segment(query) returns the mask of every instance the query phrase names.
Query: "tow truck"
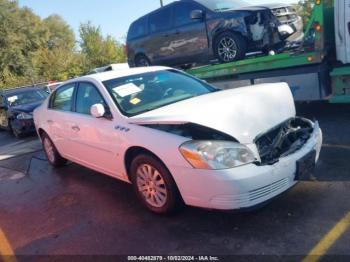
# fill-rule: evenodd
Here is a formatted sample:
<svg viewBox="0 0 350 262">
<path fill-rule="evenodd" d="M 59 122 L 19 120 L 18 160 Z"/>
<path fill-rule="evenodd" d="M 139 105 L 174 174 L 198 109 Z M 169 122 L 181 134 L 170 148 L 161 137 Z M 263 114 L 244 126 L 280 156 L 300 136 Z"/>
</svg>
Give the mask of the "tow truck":
<svg viewBox="0 0 350 262">
<path fill-rule="evenodd" d="M 226 89 L 258 84 L 264 83 L 283 82 L 287 82 L 291 88 L 295 101 L 328 101 L 331 103 L 350 103 L 350 0 L 315 0 L 313 10 L 310 18 L 305 28 L 304 40 L 298 45 L 286 47 L 286 50 L 273 55 L 257 56 L 230 63 L 222 64 L 212 64 L 187 70 L 187 72 L 208 82 L 221 89 Z"/>
</svg>

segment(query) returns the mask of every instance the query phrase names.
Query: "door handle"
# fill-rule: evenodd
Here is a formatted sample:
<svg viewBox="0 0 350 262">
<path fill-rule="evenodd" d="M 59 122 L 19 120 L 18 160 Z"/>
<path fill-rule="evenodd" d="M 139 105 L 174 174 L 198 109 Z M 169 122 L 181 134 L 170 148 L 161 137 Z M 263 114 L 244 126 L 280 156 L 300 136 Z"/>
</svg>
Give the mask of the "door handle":
<svg viewBox="0 0 350 262">
<path fill-rule="evenodd" d="M 348 31 L 350 35 L 350 22 L 348 22 Z"/>
<path fill-rule="evenodd" d="M 80 130 L 79 126 L 75 125 L 71 127 L 74 131 L 79 132 Z"/>
<path fill-rule="evenodd" d="M 52 124 L 55 122 L 51 120 L 47 120 L 47 123 L 51 125 Z"/>
<path fill-rule="evenodd" d="M 163 37 L 169 37 L 169 34 L 163 34 Z"/>
<path fill-rule="evenodd" d="M 180 31 L 176 31 L 175 34 L 175 35 L 179 35 L 180 33 Z"/>
</svg>

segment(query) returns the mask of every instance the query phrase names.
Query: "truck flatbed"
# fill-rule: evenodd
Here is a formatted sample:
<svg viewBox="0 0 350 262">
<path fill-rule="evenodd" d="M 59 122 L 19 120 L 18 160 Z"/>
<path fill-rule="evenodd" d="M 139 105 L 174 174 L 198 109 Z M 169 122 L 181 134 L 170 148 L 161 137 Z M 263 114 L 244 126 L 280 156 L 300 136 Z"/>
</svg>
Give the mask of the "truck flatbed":
<svg viewBox="0 0 350 262">
<path fill-rule="evenodd" d="M 200 67 L 188 70 L 187 72 L 198 77 L 206 80 L 211 79 L 216 79 L 222 77 L 232 77 L 236 74 L 241 74 L 245 73 L 258 72 L 269 70 L 308 65 L 317 64 L 323 62 L 324 54 L 317 52 L 308 52 L 306 53 L 284 53 L 254 58 L 250 58 L 231 63 L 212 65 Z"/>
</svg>

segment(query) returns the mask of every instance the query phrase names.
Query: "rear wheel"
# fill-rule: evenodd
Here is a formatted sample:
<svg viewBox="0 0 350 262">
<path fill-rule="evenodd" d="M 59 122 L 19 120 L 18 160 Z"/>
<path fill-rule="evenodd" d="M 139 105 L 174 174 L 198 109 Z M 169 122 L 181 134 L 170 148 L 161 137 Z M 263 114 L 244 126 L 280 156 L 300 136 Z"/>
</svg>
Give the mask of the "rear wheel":
<svg viewBox="0 0 350 262">
<path fill-rule="evenodd" d="M 240 60 L 244 58 L 247 50 L 247 44 L 245 40 L 241 35 L 235 34 L 231 32 L 225 32 L 218 36 L 215 42 L 214 49 L 216 57 L 218 58 L 221 63 L 226 63 L 235 61 Z"/>
<path fill-rule="evenodd" d="M 59 167 L 64 166 L 67 162 L 67 160 L 65 159 L 60 155 L 52 141 L 46 133 L 44 133 L 41 137 L 44 150 L 45 153 L 50 164 L 55 167 Z"/>
<path fill-rule="evenodd" d="M 131 164 L 130 173 L 133 186 L 136 194 L 146 208 L 155 213 L 160 214 L 168 214 L 174 212 L 180 204 L 179 198 L 180 199 L 177 187 L 170 173 L 167 169 L 159 160 L 152 156 L 147 154 L 142 154 L 135 157 Z"/>
<path fill-rule="evenodd" d="M 135 66 L 138 67 L 146 67 L 151 66 L 151 63 L 149 59 L 144 55 L 137 55 L 135 59 Z"/>
</svg>

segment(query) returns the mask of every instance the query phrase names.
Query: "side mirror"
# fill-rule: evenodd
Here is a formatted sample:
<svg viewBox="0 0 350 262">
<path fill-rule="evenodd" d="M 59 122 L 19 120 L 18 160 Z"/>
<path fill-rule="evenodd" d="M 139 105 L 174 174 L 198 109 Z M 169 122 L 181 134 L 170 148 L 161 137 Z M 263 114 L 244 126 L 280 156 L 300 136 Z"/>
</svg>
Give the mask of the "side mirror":
<svg viewBox="0 0 350 262">
<path fill-rule="evenodd" d="M 106 113 L 105 108 L 102 104 L 95 104 L 91 106 L 90 111 L 91 115 L 96 118 L 100 118 L 104 117 L 105 113 Z"/>
<path fill-rule="evenodd" d="M 190 18 L 193 20 L 202 20 L 204 17 L 204 12 L 201 10 L 193 10 L 190 15 Z"/>
</svg>

